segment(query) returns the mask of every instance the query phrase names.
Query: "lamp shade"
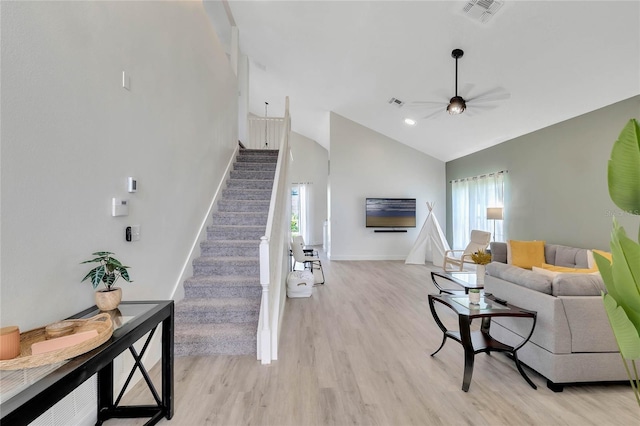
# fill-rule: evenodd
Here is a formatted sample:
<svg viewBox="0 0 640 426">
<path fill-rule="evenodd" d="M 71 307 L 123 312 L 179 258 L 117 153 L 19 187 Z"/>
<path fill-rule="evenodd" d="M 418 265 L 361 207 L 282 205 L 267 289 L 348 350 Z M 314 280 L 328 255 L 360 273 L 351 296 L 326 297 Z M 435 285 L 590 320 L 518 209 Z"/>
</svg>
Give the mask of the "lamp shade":
<svg viewBox="0 0 640 426">
<path fill-rule="evenodd" d="M 487 210 L 487 219 L 490 220 L 503 220 L 503 208 L 501 207 L 488 207 Z"/>
</svg>

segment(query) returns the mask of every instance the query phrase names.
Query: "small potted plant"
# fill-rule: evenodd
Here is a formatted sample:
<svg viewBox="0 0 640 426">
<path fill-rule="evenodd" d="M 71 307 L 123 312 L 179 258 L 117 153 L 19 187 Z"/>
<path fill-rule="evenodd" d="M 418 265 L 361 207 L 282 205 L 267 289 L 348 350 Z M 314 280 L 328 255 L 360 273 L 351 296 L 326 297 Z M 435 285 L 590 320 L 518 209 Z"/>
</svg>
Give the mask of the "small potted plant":
<svg viewBox="0 0 640 426">
<path fill-rule="evenodd" d="M 80 281 L 83 282 L 89 278 L 95 290 L 102 282 L 105 286 L 105 289 L 96 290 L 95 296 L 96 304 L 101 311 L 109 311 L 117 308 L 121 300 L 122 296 L 121 288 L 113 286 L 120 276 L 127 282 L 131 282 L 127 269 L 130 266 L 125 266 L 118 260 L 111 256 L 115 253 L 105 251 L 101 252 L 96 252 L 92 254 L 95 258 L 80 263 L 98 263 L 98 266 L 94 268 Z"/>
<path fill-rule="evenodd" d="M 480 289 L 474 289 L 476 288 L 468 290 L 470 291 L 468 295 L 469 299 L 469 303 L 475 305 L 479 305 L 480 303 Z"/>
<path fill-rule="evenodd" d="M 479 250 L 476 252 L 471 254 L 471 258 L 476 265 L 477 284 L 484 284 L 484 279 L 486 271 L 485 265 L 491 262 L 491 254 L 486 252 L 483 250 Z"/>
</svg>

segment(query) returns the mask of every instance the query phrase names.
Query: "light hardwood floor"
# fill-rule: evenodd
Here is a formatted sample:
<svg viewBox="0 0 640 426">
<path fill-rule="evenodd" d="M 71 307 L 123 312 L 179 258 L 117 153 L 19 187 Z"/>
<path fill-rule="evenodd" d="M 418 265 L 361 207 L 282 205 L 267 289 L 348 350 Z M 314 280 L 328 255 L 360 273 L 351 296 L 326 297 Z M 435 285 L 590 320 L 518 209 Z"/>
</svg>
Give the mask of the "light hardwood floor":
<svg viewBox="0 0 640 426">
<path fill-rule="evenodd" d="M 253 357 L 225 356 L 178 358 L 175 365 L 175 416 L 167 425 L 523 425 L 640 425 L 640 411 L 629 385 L 567 386 L 562 394 L 550 391 L 542 377 L 528 369 L 526 370 L 539 389 L 534 390 L 522 379 L 511 360 L 501 354 L 477 354 L 472 382 L 468 393 L 462 392 L 463 351 L 460 345 L 450 340 L 435 357 L 428 356 L 439 346 L 442 336 L 429 311 L 427 295 L 436 290 L 431 283 L 428 267 L 395 261 L 324 261 L 326 284 L 315 288 L 311 299 L 287 299 L 278 360 L 264 367 Z M 148 403 L 153 400 L 139 383 L 125 398 L 128 403 Z M 439 312 L 448 325 L 455 326 L 457 318 L 445 308 Z M 144 422 L 113 420 L 106 424 L 140 424 Z M 156 365 L 151 373 L 157 382 L 159 372 Z"/>
</svg>

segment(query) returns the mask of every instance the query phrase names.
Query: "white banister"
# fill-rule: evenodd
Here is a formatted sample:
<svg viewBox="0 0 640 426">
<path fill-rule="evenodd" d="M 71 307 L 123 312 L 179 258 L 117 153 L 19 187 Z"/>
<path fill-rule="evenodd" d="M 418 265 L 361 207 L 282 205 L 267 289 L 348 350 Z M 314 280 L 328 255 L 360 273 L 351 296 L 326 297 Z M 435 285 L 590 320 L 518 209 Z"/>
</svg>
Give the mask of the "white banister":
<svg viewBox="0 0 640 426">
<path fill-rule="evenodd" d="M 259 248 L 260 260 L 260 281 L 262 288 L 262 295 L 260 313 L 260 317 L 266 319 L 270 318 L 269 311 L 269 294 L 270 272 L 270 266 L 268 261 L 269 257 L 269 244 L 267 236 L 262 236 Z M 258 331 L 258 353 L 263 364 L 268 364 L 271 360 L 271 339 L 270 320 L 263 321 Z M 263 263 L 263 258 L 266 261 Z"/>
<path fill-rule="evenodd" d="M 276 167 L 265 234 L 261 239 L 260 246 L 260 281 L 262 288 L 261 308 L 257 333 L 257 356 L 263 364 L 269 364 L 273 360 L 277 359 L 277 349 L 281 320 L 286 294 L 285 285 L 287 266 L 288 243 L 290 214 L 290 192 L 288 187 L 290 118 L 289 113 L 289 101 L 288 96 L 285 100 L 285 116 L 279 119 L 269 118 L 262 119 L 261 123 L 267 126 L 271 123 L 280 123 L 277 166 Z M 265 149 L 265 147 L 255 147 L 255 149 Z"/>
</svg>

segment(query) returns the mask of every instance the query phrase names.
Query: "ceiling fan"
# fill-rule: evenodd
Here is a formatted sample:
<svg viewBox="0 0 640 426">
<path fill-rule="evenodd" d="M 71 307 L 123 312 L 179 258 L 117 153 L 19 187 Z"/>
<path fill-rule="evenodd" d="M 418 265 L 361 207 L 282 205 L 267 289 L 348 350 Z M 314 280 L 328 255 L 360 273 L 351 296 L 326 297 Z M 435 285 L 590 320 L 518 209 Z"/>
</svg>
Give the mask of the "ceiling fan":
<svg viewBox="0 0 640 426">
<path fill-rule="evenodd" d="M 471 109 L 468 113 L 477 110 L 489 110 L 498 107 L 495 104 L 483 105 L 484 103 L 505 100 L 510 98 L 510 93 L 502 88 L 495 88 L 471 98 L 465 99 L 458 94 L 458 59 L 465 55 L 462 49 L 454 49 L 451 54 L 455 61 L 455 95 L 450 99 L 448 103 L 444 101 L 415 101 L 410 103 L 410 107 L 426 108 L 438 108 L 438 110 L 429 114 L 424 117 L 425 119 L 434 117 L 443 111 L 441 108 L 446 106 L 445 110 L 451 115 L 459 115 L 466 111 L 469 106 Z M 474 85 L 465 85 L 468 92 Z"/>
</svg>

